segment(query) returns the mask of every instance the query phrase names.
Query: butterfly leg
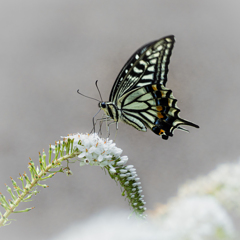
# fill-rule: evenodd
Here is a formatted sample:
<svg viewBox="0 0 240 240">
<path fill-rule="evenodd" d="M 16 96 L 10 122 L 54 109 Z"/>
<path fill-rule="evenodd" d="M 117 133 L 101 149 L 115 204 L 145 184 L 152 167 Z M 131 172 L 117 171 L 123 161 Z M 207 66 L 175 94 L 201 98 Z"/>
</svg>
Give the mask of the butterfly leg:
<svg viewBox="0 0 240 240">
<path fill-rule="evenodd" d="M 101 133 L 101 129 L 102 125 L 103 122 L 108 120 L 110 117 L 106 116 L 107 117 L 101 117 L 103 118 L 96 119 L 96 120 L 95 122 L 93 118 L 93 127 L 91 131 L 90 132 L 91 134 L 94 130 L 95 133 L 95 127 L 97 124 L 99 120 L 99 129 L 98 133 Z"/>
<path fill-rule="evenodd" d="M 101 110 L 100 108 L 99 111 L 93 116 L 92 120 L 93 124 L 93 128 L 90 133 L 92 133 L 93 130 L 94 132 L 95 134 L 95 127 L 96 123 L 95 125 L 95 120 L 94 120 L 96 116 Z"/>
<path fill-rule="evenodd" d="M 115 123 L 115 121 L 108 123 L 107 126 L 108 138 L 110 135 L 110 125 Z"/>
<path fill-rule="evenodd" d="M 103 115 L 103 117 L 101 119 L 97 119 L 97 122 L 99 120 L 99 129 L 98 134 L 101 135 L 102 135 L 102 125 L 105 120 L 106 122 L 111 118 L 109 116 Z"/>
<path fill-rule="evenodd" d="M 118 128 L 118 122 L 116 122 L 116 131 L 114 139 L 114 143 L 115 141 L 117 136 Z"/>
</svg>

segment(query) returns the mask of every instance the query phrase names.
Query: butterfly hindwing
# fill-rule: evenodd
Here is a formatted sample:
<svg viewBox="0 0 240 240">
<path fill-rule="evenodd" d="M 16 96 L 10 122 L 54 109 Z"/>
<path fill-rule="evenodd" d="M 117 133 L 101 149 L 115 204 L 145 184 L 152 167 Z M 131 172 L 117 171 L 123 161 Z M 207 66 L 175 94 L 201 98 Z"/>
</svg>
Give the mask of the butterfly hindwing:
<svg viewBox="0 0 240 240">
<path fill-rule="evenodd" d="M 189 125 L 194 127 L 198 127 L 198 126 L 179 117 L 180 110 L 177 106 L 177 99 L 175 99 L 170 89 L 168 89 L 161 84 L 154 84 L 142 87 L 136 88 L 127 93 L 118 100 L 117 107 L 122 110 L 123 121 L 131 125 L 137 129 L 141 131 L 146 131 L 146 126 L 152 130 L 155 134 L 162 135 L 164 139 L 167 139 L 168 137 L 173 135 L 173 131 L 181 125 Z"/>
<path fill-rule="evenodd" d="M 159 83 L 165 85 L 167 80 L 168 66 L 170 59 L 171 53 L 175 42 L 174 38 L 175 37 L 171 35 L 145 45 L 139 49 L 135 52 L 124 66 L 120 72 L 114 84 L 110 94 L 109 100 L 112 102 L 116 102 L 121 96 L 135 88 L 144 86 L 149 85 L 155 83 Z"/>
</svg>

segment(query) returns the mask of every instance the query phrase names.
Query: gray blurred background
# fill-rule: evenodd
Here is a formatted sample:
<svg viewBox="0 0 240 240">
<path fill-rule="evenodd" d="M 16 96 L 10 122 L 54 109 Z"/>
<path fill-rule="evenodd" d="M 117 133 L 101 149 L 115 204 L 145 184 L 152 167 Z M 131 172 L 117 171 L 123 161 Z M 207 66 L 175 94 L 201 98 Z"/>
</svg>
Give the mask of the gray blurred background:
<svg viewBox="0 0 240 240">
<path fill-rule="evenodd" d="M 1 0 L 0 5 L 0 96 L 1 112 L 0 131 L 2 137 L 0 141 L 0 192 L 6 193 L 4 183 L 10 184 L 10 176 L 16 179 L 18 174 L 27 170 L 28 158 L 38 161 L 38 152 L 68 133 L 80 132 L 85 133 L 92 129 L 92 117 L 98 111 L 97 102 L 80 96 L 76 92 L 77 88 L 86 95 L 100 98 L 94 84 L 97 78 L 104 100 L 108 100 L 110 90 L 119 71 L 134 51 L 144 44 L 151 41 L 170 34 L 175 34 L 176 42 L 171 59 L 167 87 L 172 89 L 181 110 L 181 116 L 199 125 L 200 129 L 191 128 L 189 134 L 176 130 L 174 137 L 165 141 L 150 131 L 146 133 L 140 132 L 125 124 L 120 124 L 116 144 L 124 150 L 123 154 L 129 156 L 129 163 L 136 167 L 143 186 L 147 209 L 153 209 L 157 202 L 165 203 L 169 198 L 175 195 L 179 186 L 188 180 L 207 173 L 221 163 L 236 161 L 240 154 L 239 144 L 240 138 L 238 131 L 239 126 L 240 50 L 239 13 L 240 1 L 205 0 L 201 1 L 180 0 L 164 1 L 159 0 L 111 1 L 102 0 L 88 1 L 61 0 L 21 1 L 17 0 L 7 1 Z M 51 187 L 42 190 L 32 202 L 21 205 L 19 209 L 34 206 L 35 210 L 26 213 L 9 216 L 18 220 L 7 227 L 1 229 L 1 239 L 4 235 L 10 239 L 46 239 L 78 220 L 83 220 L 103 209 L 113 207 L 126 210 L 130 207 L 121 195 L 119 187 L 98 167 L 80 167 L 76 164 L 72 168 L 74 175 L 67 178 L 65 174 L 58 174 L 46 183 Z"/>
</svg>

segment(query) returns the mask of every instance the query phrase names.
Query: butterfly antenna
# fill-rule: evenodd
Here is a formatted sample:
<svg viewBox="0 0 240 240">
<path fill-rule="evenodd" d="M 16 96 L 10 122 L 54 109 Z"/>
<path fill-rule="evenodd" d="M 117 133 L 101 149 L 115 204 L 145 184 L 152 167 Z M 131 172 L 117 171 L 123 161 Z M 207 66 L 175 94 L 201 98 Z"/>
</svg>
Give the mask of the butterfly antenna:
<svg viewBox="0 0 240 240">
<path fill-rule="evenodd" d="M 77 93 L 83 96 L 97 101 L 100 102 L 100 101 L 96 99 L 85 95 L 79 92 L 79 88 L 77 91 Z"/>
<path fill-rule="evenodd" d="M 95 84 L 100 96 L 102 103 L 103 101 L 103 100 L 99 89 L 97 84 L 98 80 L 96 80 Z"/>
</svg>

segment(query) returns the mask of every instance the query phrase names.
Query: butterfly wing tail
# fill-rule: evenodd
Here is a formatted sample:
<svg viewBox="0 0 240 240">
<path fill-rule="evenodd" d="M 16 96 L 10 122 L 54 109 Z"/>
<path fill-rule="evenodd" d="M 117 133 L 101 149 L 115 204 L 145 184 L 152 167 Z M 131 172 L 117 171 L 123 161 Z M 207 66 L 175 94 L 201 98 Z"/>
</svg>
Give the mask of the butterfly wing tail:
<svg viewBox="0 0 240 240">
<path fill-rule="evenodd" d="M 172 131 L 172 134 L 175 129 L 176 129 L 184 131 L 189 133 L 189 130 L 183 127 L 182 126 L 182 125 L 187 126 L 196 127 L 194 128 L 199 128 L 199 126 L 191 122 L 184 119 L 178 118 L 177 121 L 178 122 L 176 126 L 175 125 Z"/>
<path fill-rule="evenodd" d="M 189 121 L 179 118 L 178 120 L 182 121 L 181 122 L 181 124 L 180 122 L 176 128 L 177 128 L 177 129 L 189 132 L 190 131 L 182 127 L 179 126 L 181 125 L 185 125 L 197 128 L 199 128 L 199 126 Z"/>
<path fill-rule="evenodd" d="M 178 117 L 172 117 L 168 115 L 166 115 L 164 121 L 162 118 L 161 120 L 159 119 L 156 120 L 154 126 L 151 127 L 151 129 L 155 134 L 160 135 L 161 135 L 164 140 L 167 140 L 168 138 L 173 136 L 173 133 L 175 129 L 181 130 L 187 132 L 189 132 L 189 130 L 185 128 L 182 127 L 182 125 L 193 126 L 191 127 L 199 128 L 199 126 L 193 123 L 186 120 L 182 119 L 177 116 Z"/>
</svg>

